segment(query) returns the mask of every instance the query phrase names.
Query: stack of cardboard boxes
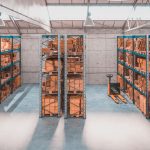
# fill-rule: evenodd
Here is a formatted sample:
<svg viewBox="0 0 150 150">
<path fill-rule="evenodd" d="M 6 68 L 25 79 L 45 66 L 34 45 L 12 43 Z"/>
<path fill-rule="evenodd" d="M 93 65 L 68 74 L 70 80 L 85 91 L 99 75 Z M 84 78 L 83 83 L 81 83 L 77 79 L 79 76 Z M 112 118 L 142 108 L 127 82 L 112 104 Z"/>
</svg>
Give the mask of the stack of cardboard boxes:
<svg viewBox="0 0 150 150">
<path fill-rule="evenodd" d="M 20 88 L 21 82 L 21 76 L 18 76 L 14 78 L 13 83 L 13 91 L 15 91 L 19 86 Z"/>
<path fill-rule="evenodd" d="M 126 53 L 126 57 L 125 61 L 128 66 L 134 66 L 132 65 L 133 63 L 133 56 L 131 54 L 127 53 Z"/>
<path fill-rule="evenodd" d="M 11 39 L 2 38 L 1 41 L 1 52 L 3 52 L 11 49 L 12 48 L 12 44 Z"/>
<path fill-rule="evenodd" d="M 119 64 L 118 65 L 118 70 L 119 74 L 123 75 L 123 67 L 124 69 L 123 65 Z"/>
<path fill-rule="evenodd" d="M 118 43 L 118 48 L 121 49 L 123 49 L 124 45 L 123 47 L 124 43 L 122 42 L 124 42 L 123 38 L 118 38 L 117 45 Z"/>
<path fill-rule="evenodd" d="M 142 95 L 136 90 L 134 90 L 134 96 L 135 104 L 146 116 L 146 97 Z"/>
<path fill-rule="evenodd" d="M 133 39 L 131 38 L 125 38 L 124 41 L 124 49 L 129 50 L 133 50 Z"/>
<path fill-rule="evenodd" d="M 146 72 L 146 59 L 141 58 L 137 58 L 136 60 L 136 64 L 135 69 L 136 69 L 142 72 Z"/>
<path fill-rule="evenodd" d="M 146 52 L 146 38 L 138 38 L 134 39 L 134 46 L 135 48 L 134 47 L 135 51 L 140 52 Z"/>
<path fill-rule="evenodd" d="M 47 78 L 43 79 L 42 86 L 42 92 L 51 94 L 54 93 L 58 93 L 58 76 L 48 76 Z"/>
<path fill-rule="evenodd" d="M 72 73 L 70 72 L 75 73 L 82 73 L 83 71 L 83 64 L 82 64 L 80 59 L 78 56 L 77 58 L 73 57 L 68 57 L 68 63 L 67 61 L 68 65 L 68 69 L 67 67 L 68 71 L 68 72 Z"/>
<path fill-rule="evenodd" d="M 58 66 L 59 62 L 58 57 L 58 36 L 52 36 L 52 38 L 48 40 L 47 41 L 47 46 L 42 48 L 42 56 L 47 58 L 42 62 L 42 75 L 43 73 L 42 80 L 42 115 L 45 116 L 57 116 L 58 114 L 58 92 L 60 92 L 58 88 Z M 60 72 L 62 67 L 60 65 Z"/>
<path fill-rule="evenodd" d="M 79 78 L 69 78 L 67 81 L 68 88 L 68 92 L 75 93 L 80 92 L 78 93 L 83 92 L 83 79 Z"/>
<path fill-rule="evenodd" d="M 11 89 L 10 85 L 6 84 L 5 83 L 5 87 L 4 85 L 1 89 L 1 95 L 0 100 L 2 101 L 6 99 L 9 94 L 10 96 L 11 90 Z"/>
<path fill-rule="evenodd" d="M 142 91 L 146 92 L 146 78 L 140 75 L 137 75 L 137 77 L 135 81 L 135 86 L 137 87 Z"/>
<path fill-rule="evenodd" d="M 68 73 L 67 82 L 68 100 L 68 116 L 71 117 L 83 117 L 84 115 L 84 83 L 83 78 L 84 74 L 83 69 L 84 62 L 83 57 L 84 57 L 83 46 L 84 48 L 83 41 L 83 37 L 75 36 L 71 36 L 73 37 L 69 37 L 67 41 L 67 55 L 68 53 L 67 62 L 67 69 Z"/>
<path fill-rule="evenodd" d="M 3 67 L 8 65 L 11 64 L 11 56 L 8 54 L 4 55 L 1 55 L 1 66 Z"/>
</svg>

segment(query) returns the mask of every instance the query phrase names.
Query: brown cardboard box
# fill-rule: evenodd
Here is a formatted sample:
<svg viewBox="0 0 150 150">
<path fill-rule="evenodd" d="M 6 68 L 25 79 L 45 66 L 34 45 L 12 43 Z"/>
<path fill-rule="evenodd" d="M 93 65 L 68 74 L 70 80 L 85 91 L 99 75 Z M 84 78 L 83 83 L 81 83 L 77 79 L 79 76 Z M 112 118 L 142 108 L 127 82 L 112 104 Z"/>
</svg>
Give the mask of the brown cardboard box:
<svg viewBox="0 0 150 150">
<path fill-rule="evenodd" d="M 140 109 L 146 116 L 146 97 L 140 94 Z"/>
<path fill-rule="evenodd" d="M 42 91 L 48 93 L 54 93 L 58 92 L 58 76 L 51 76 L 48 78 L 43 78 L 42 81 Z"/>
<path fill-rule="evenodd" d="M 123 80 L 118 74 L 117 78 L 117 82 L 120 83 L 120 88 L 123 89 Z"/>
<path fill-rule="evenodd" d="M 75 92 L 80 92 L 78 91 L 82 92 L 83 90 L 83 80 L 79 78 L 71 78 L 70 80 L 69 78 L 67 82 L 68 86 L 68 91 Z"/>
<path fill-rule="evenodd" d="M 71 116 L 80 117 L 78 116 L 83 116 L 83 103 L 84 99 L 83 101 L 83 96 L 70 96 L 69 99 L 70 112 L 69 112 Z"/>
<path fill-rule="evenodd" d="M 45 115 L 50 115 L 51 116 L 59 114 L 58 113 L 58 97 L 56 96 L 42 96 L 42 114 Z"/>
</svg>

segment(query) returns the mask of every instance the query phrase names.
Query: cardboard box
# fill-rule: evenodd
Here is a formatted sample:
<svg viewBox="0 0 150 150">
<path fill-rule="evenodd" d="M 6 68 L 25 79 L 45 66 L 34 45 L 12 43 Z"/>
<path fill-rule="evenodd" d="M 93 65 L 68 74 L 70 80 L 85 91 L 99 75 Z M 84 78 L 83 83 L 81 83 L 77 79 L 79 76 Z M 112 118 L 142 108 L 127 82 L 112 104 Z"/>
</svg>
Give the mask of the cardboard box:
<svg viewBox="0 0 150 150">
<path fill-rule="evenodd" d="M 70 78 L 72 79 L 68 79 L 67 82 L 68 87 L 68 91 L 73 92 L 83 92 L 83 83 L 84 85 L 83 79 L 77 78 Z"/>
<path fill-rule="evenodd" d="M 69 100 L 69 111 L 70 109 L 69 113 L 71 116 L 78 117 L 83 116 L 84 112 L 83 113 L 84 101 L 83 96 L 70 96 L 68 102 Z"/>
<path fill-rule="evenodd" d="M 58 92 L 58 76 L 51 76 L 48 78 L 43 78 L 42 81 L 42 91 L 48 93 L 54 93 Z"/>
<path fill-rule="evenodd" d="M 43 115 L 47 115 L 51 116 L 59 114 L 58 113 L 58 97 L 56 96 L 42 96 L 42 113 Z"/>
</svg>

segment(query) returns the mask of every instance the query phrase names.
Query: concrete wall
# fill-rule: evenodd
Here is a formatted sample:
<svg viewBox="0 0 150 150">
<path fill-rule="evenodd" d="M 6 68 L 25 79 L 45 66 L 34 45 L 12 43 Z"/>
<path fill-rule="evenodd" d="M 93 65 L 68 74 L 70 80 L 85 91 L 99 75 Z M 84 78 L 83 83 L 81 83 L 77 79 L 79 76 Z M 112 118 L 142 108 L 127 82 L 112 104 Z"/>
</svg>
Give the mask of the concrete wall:
<svg viewBox="0 0 150 150">
<path fill-rule="evenodd" d="M 22 79 L 23 83 L 38 83 L 39 81 L 40 64 L 40 40 L 39 36 L 22 36 L 22 56 L 21 54 L 22 58 Z"/>
<path fill-rule="evenodd" d="M 58 29 L 60 30 L 54 30 L 53 33 L 55 34 L 59 33 L 64 34 L 85 34 L 87 35 L 86 44 L 86 68 L 87 66 L 86 74 L 86 78 L 87 84 L 106 84 L 107 82 L 106 74 L 110 73 L 114 75 L 113 80 L 114 81 L 116 81 L 117 63 L 116 65 L 117 55 L 116 47 L 117 47 L 116 39 L 118 35 L 121 35 L 122 31 L 120 30 L 100 29 L 102 30 L 91 29 L 86 31 L 82 30 L 62 29 Z M 40 45 L 40 36 L 42 35 L 25 35 L 25 33 L 22 37 L 22 66 L 23 82 L 26 83 L 38 83 L 39 81 L 40 59 L 39 55 Z M 149 33 L 147 29 L 139 29 L 141 30 L 136 30 L 132 32 L 126 33 L 127 34 L 147 34 Z"/>
<path fill-rule="evenodd" d="M 116 81 L 116 76 L 117 68 L 116 61 L 117 57 L 116 46 L 116 37 L 121 34 L 121 30 L 96 30 L 92 29 L 94 30 L 89 30 L 85 33 L 81 30 L 58 30 L 53 33 L 72 34 L 87 34 L 86 44 L 87 42 L 86 51 L 86 69 L 87 67 L 86 74 L 86 78 L 87 84 L 107 84 L 107 81 L 106 74 L 110 73 L 114 75 L 113 80 L 114 81 Z M 39 45 L 40 37 L 39 35 L 23 35 L 22 40 L 22 66 L 23 82 L 26 83 L 38 83 L 39 81 L 39 71 L 40 65 L 39 61 L 40 61 L 39 55 L 40 43 Z"/>
</svg>

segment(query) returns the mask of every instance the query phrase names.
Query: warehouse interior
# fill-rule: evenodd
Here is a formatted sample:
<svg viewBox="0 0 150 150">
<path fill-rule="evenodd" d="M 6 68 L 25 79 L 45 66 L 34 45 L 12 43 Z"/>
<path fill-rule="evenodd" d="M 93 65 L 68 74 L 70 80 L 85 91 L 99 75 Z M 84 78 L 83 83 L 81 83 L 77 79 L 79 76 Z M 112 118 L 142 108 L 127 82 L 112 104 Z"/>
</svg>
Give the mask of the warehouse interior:
<svg viewBox="0 0 150 150">
<path fill-rule="evenodd" d="M 0 0 L 0 149 L 5 150 L 72 150 L 150 150 L 150 123 L 149 119 L 150 115 L 150 54 L 150 18 L 148 14 L 150 13 L 150 0 L 32 0 L 20 1 L 22 0 L 6 1 Z M 52 77 L 55 81 L 55 91 L 49 82 Z M 71 70 L 71 63 L 76 69 Z M 56 63 L 51 66 L 51 63 Z"/>
</svg>

